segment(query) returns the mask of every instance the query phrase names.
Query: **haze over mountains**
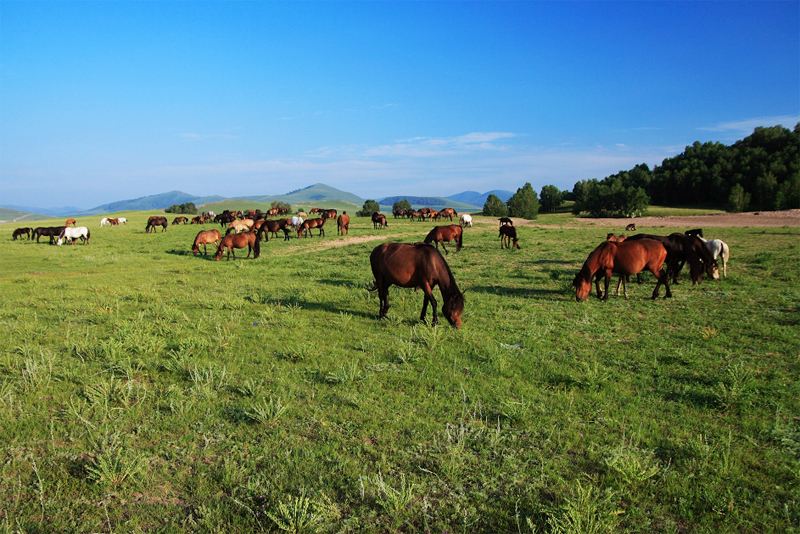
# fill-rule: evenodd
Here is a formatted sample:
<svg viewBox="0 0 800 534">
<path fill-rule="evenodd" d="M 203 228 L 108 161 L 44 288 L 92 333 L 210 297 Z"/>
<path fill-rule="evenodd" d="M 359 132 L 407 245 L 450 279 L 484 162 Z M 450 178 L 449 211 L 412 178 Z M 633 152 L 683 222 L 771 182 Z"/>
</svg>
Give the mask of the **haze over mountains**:
<svg viewBox="0 0 800 534">
<path fill-rule="evenodd" d="M 365 199 L 355 194 L 332 187 L 325 184 L 318 183 L 283 194 L 254 195 L 241 197 L 228 198 L 217 195 L 205 196 L 198 196 L 180 191 L 173 191 L 131 199 L 120 200 L 85 209 L 70 206 L 49 208 L 22 206 L 0 206 L 0 220 L 18 220 L 68 216 L 92 215 L 125 211 L 152 210 L 161 210 L 174 204 L 192 202 L 199 206 L 206 204 L 216 204 L 231 200 L 261 202 L 282 201 L 294 205 L 312 206 L 332 202 L 351 204 L 360 208 Z M 429 197 L 409 195 L 398 195 L 386 197 L 378 200 L 381 206 L 389 207 L 398 200 L 406 199 L 414 206 L 430 206 L 436 208 L 448 206 L 458 209 L 481 209 L 489 194 L 494 194 L 504 201 L 512 195 L 510 191 L 494 190 L 484 193 L 466 191 L 445 197 Z"/>
</svg>

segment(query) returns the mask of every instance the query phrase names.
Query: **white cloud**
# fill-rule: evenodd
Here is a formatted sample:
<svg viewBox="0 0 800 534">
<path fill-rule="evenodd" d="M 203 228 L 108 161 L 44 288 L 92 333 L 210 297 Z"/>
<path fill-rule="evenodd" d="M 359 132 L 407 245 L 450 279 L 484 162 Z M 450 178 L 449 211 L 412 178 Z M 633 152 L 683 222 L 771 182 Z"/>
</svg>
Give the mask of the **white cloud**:
<svg viewBox="0 0 800 534">
<path fill-rule="evenodd" d="M 793 128 L 800 120 L 800 115 L 779 115 L 775 116 L 765 116 L 739 120 L 718 123 L 714 125 L 698 128 L 698 130 L 718 132 L 726 132 L 751 133 L 756 127 L 763 126 L 767 126 L 782 125 L 789 128 Z"/>
</svg>

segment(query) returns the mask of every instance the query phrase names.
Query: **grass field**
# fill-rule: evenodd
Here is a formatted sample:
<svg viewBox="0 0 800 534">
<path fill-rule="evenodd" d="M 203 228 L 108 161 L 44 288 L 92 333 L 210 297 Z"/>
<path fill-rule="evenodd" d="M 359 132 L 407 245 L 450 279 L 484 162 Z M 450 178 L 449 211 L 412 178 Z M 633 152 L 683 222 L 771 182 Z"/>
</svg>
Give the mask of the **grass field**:
<svg viewBox="0 0 800 534">
<path fill-rule="evenodd" d="M 171 227 L 166 233 L 144 234 L 145 213 L 131 213 L 127 227 L 92 228 L 92 244 L 59 247 L 9 240 L 13 225 L 0 225 L 0 438 L 0 524 L 8 531 L 56 532 L 142 531 L 146 530 L 344 532 L 428 531 L 432 532 L 783 531 L 800 528 L 800 229 L 714 229 L 731 246 L 732 258 L 725 281 L 675 285 L 672 300 L 649 301 L 653 281 L 628 287 L 632 298 L 576 303 L 569 284 L 588 253 L 612 229 L 553 226 L 520 228 L 522 251 L 500 250 L 493 219 L 466 230 L 464 251 L 446 256 L 467 300 L 462 330 L 418 324 L 423 293 L 392 288 L 389 320 L 377 321 L 378 297 L 370 291 L 369 251 L 383 239 L 420 241 L 429 225 L 389 219 L 389 229 L 379 232 L 365 219 L 353 219 L 350 243 L 328 228 L 328 238 L 268 242 L 258 260 L 212 261 L 188 253 L 196 226 Z"/>
</svg>

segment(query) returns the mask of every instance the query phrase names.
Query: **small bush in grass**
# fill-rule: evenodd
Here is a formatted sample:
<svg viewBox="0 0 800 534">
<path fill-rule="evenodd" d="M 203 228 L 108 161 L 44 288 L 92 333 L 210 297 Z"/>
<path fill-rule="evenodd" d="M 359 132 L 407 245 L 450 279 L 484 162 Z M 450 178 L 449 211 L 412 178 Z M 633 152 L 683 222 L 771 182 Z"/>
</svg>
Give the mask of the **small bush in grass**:
<svg viewBox="0 0 800 534">
<path fill-rule="evenodd" d="M 265 425 L 270 425 L 276 422 L 286 411 L 286 405 L 282 403 L 280 398 L 273 399 L 271 396 L 268 401 L 263 401 L 253 404 L 249 410 L 245 410 L 246 416 L 253 421 Z"/>
<path fill-rule="evenodd" d="M 571 497 L 566 498 L 562 506 L 548 517 L 548 524 L 554 533 L 565 533 L 597 534 L 615 532 L 618 526 L 618 514 L 613 505 L 613 494 L 608 492 L 603 494 L 590 482 L 585 484 L 577 480 Z"/>
</svg>

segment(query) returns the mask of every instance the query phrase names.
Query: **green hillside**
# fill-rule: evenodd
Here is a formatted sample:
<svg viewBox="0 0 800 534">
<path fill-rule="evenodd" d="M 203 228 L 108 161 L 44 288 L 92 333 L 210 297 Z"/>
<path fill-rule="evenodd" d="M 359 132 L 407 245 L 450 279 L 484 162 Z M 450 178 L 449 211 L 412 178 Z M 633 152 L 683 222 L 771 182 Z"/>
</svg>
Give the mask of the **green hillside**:
<svg viewBox="0 0 800 534">
<path fill-rule="evenodd" d="M 277 200 L 289 203 L 293 205 L 298 204 L 306 204 L 310 206 L 324 207 L 323 204 L 339 201 L 356 205 L 360 207 L 365 200 L 356 195 L 321 183 L 317 183 L 285 194 L 244 197 L 247 199 L 258 201 L 269 202 Z"/>
<path fill-rule="evenodd" d="M 200 209 L 203 211 L 212 211 L 219 213 L 226 209 L 234 210 L 261 209 L 263 212 L 271 207 L 271 201 L 258 201 L 246 199 L 235 198 L 203 205 Z M 356 205 L 352 203 L 339 201 L 322 201 L 313 203 L 305 202 L 290 202 L 293 211 L 303 207 L 306 211 L 313 207 L 321 207 L 330 209 L 345 210 L 349 212 L 354 212 L 361 208 L 361 204 Z"/>
<path fill-rule="evenodd" d="M 0 208 L 0 222 L 17 222 L 39 220 L 47 218 L 47 216 L 39 214 L 21 211 L 5 208 Z"/>
</svg>

